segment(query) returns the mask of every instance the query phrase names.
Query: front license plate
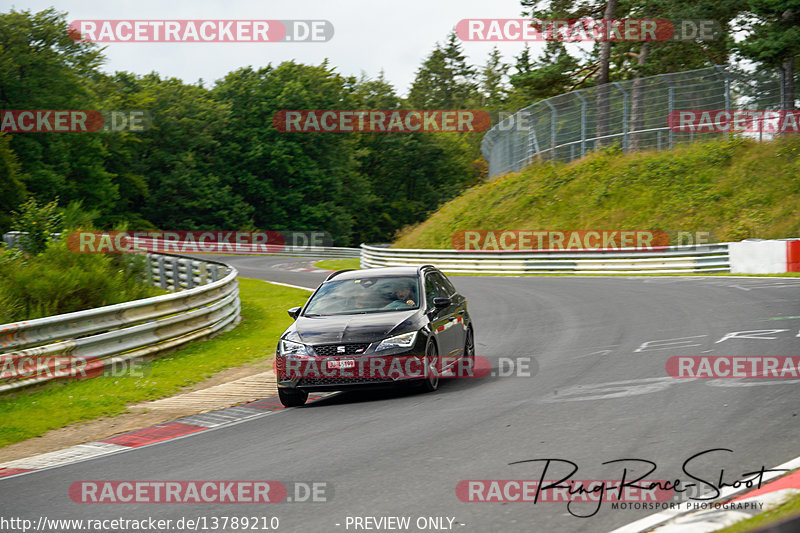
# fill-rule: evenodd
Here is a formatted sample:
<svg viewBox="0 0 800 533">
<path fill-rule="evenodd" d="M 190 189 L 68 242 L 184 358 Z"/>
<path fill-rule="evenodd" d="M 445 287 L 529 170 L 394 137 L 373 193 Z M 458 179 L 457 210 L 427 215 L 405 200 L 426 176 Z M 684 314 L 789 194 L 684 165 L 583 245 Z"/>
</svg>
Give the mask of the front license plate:
<svg viewBox="0 0 800 533">
<path fill-rule="evenodd" d="M 355 360 L 351 359 L 347 359 L 343 360 L 331 360 L 327 361 L 327 369 L 346 369 L 355 367 Z"/>
</svg>

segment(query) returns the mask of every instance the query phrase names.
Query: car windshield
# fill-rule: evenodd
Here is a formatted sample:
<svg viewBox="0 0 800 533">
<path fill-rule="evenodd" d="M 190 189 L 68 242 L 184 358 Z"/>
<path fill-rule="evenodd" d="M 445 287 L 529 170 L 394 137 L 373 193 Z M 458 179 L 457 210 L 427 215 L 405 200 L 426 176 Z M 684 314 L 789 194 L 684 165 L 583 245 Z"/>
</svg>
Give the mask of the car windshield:
<svg viewBox="0 0 800 533">
<path fill-rule="evenodd" d="M 417 277 L 407 276 L 397 276 L 393 277 L 374 277 L 325 282 L 308 304 L 303 316 L 315 316 L 403 311 L 419 308 L 419 286 Z"/>
</svg>

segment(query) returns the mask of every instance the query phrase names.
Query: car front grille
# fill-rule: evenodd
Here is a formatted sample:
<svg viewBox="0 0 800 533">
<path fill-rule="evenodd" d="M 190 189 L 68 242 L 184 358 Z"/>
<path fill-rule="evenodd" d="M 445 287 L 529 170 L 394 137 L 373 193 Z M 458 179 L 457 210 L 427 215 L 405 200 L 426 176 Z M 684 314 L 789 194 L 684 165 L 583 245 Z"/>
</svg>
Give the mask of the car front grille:
<svg viewBox="0 0 800 533">
<path fill-rule="evenodd" d="M 364 353 L 369 345 L 369 343 L 364 344 L 336 344 L 312 346 L 316 354 L 323 357 L 339 356 L 360 355 Z M 344 347 L 344 351 L 339 351 L 339 347 Z"/>
</svg>

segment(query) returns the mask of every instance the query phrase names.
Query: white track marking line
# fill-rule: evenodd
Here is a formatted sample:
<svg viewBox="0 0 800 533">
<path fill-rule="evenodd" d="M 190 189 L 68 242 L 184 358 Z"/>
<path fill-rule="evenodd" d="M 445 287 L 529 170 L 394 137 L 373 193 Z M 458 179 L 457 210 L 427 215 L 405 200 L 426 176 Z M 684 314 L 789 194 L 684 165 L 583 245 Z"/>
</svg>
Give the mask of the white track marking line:
<svg viewBox="0 0 800 533">
<path fill-rule="evenodd" d="M 271 284 L 288 287 L 293 288 L 300 289 L 312 292 L 316 290 L 316 289 L 301 286 L 284 283 L 272 281 L 262 280 L 265 281 Z"/>
</svg>

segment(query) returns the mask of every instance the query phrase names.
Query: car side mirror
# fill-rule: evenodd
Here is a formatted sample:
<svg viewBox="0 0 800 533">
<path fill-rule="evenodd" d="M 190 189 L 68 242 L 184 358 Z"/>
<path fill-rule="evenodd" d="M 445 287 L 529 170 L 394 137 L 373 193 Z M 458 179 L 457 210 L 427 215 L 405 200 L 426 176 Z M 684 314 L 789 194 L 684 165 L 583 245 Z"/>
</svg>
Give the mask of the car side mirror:
<svg viewBox="0 0 800 533">
<path fill-rule="evenodd" d="M 448 307 L 452 304 L 452 299 L 448 297 L 436 297 L 433 301 L 435 309 L 440 309 Z"/>
<path fill-rule="evenodd" d="M 300 307 L 295 307 L 288 309 L 287 312 L 292 319 L 297 319 L 299 315 L 302 308 Z"/>
</svg>

